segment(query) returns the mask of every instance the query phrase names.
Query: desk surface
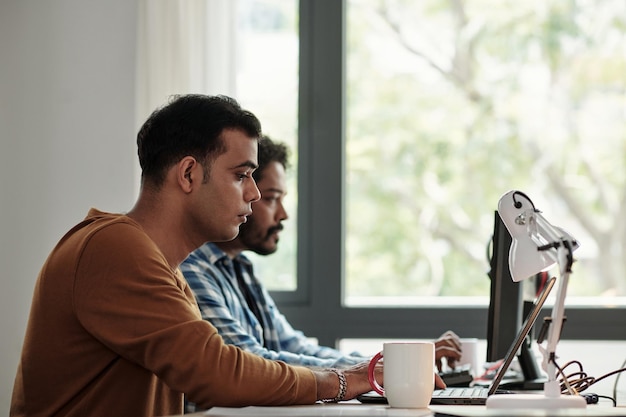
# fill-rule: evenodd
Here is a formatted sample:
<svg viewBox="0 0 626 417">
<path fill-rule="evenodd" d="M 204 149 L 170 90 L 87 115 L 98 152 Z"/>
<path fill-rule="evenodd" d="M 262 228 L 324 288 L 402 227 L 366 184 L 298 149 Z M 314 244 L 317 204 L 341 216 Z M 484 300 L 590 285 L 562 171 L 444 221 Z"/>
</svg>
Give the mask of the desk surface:
<svg viewBox="0 0 626 417">
<path fill-rule="evenodd" d="M 595 405 L 591 405 L 584 409 L 554 410 L 499 410 L 487 409 L 483 406 L 430 406 L 427 410 L 393 409 L 386 405 L 372 404 L 363 404 L 354 400 L 335 404 L 319 404 L 304 406 L 263 407 L 253 407 L 233 408 L 215 407 L 203 413 L 187 414 L 186 417 L 196 416 L 233 417 L 241 416 L 268 417 L 368 417 L 375 416 L 386 417 L 443 417 L 447 416 L 472 417 L 484 416 L 489 417 L 602 417 L 626 417 L 626 408 Z"/>
</svg>

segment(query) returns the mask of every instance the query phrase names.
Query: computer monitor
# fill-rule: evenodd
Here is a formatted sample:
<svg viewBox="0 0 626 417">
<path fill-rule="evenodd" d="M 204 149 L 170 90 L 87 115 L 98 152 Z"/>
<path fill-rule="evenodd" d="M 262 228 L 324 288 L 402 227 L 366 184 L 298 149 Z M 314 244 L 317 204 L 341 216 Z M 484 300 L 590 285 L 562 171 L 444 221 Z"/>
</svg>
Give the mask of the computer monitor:
<svg viewBox="0 0 626 417">
<path fill-rule="evenodd" d="M 523 285 L 535 284 L 533 280 L 525 280 L 521 282 L 514 282 L 511 277 L 508 260 L 512 238 L 501 219 L 497 211 L 494 211 L 494 230 L 490 244 L 490 270 L 488 274 L 490 279 L 490 296 L 487 325 L 487 362 L 495 362 L 503 358 L 511 345 L 532 305 L 534 300 L 524 300 Z M 530 347 L 534 334 L 532 330 L 525 343 L 522 344 L 518 357 L 522 374 L 518 381 L 513 381 L 503 385 L 508 389 L 542 389 L 545 379 L 541 373 L 538 364 Z"/>
</svg>

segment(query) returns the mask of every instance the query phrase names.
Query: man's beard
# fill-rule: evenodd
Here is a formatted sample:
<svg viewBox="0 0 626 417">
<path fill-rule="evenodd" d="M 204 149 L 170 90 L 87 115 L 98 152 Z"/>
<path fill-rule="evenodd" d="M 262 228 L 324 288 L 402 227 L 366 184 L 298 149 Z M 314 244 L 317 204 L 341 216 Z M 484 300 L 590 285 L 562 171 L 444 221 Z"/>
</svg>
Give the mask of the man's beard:
<svg viewBox="0 0 626 417">
<path fill-rule="evenodd" d="M 283 230 L 282 223 L 269 228 L 261 240 L 255 239 L 253 234 L 248 233 L 252 224 L 249 222 L 243 224 L 240 228 L 240 238 L 247 248 L 249 250 L 261 255 L 268 255 L 274 253 L 277 249 L 277 244 L 268 245 L 269 242 L 273 240 L 273 235 L 277 232 Z M 276 244 L 280 238 L 276 236 Z"/>
</svg>

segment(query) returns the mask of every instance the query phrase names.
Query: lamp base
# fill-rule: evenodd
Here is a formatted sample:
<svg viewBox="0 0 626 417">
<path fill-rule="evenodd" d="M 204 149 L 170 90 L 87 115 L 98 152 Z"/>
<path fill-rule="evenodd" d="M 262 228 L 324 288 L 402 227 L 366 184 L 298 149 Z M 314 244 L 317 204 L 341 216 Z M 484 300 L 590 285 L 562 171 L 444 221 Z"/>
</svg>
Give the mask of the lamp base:
<svg viewBox="0 0 626 417">
<path fill-rule="evenodd" d="M 561 395 L 557 397 L 548 397 L 542 394 L 497 394 L 487 397 L 486 407 L 489 409 L 554 409 L 577 408 L 586 408 L 587 404 L 585 399 L 581 396 L 577 395 Z"/>
</svg>

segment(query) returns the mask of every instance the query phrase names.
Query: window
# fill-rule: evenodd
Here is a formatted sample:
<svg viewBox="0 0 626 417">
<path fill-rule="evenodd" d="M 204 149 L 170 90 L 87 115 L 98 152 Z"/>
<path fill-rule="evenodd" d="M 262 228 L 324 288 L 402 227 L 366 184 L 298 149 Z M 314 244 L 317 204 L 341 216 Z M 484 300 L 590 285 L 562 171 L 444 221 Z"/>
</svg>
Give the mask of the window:
<svg viewBox="0 0 626 417">
<path fill-rule="evenodd" d="M 493 227 L 493 211 L 501 194 L 514 187 L 528 193 L 550 221 L 569 230 L 581 243 L 570 285 L 564 338 L 609 340 L 622 339 L 626 321 L 622 299 L 626 296 L 624 209 L 626 198 L 626 110 L 626 4 L 618 0 L 569 2 L 470 0 L 460 2 L 360 0 L 321 1 L 299 0 L 213 0 L 206 2 L 140 2 L 145 18 L 142 41 L 155 43 L 140 63 L 140 97 L 150 97 L 144 107 L 149 110 L 166 100 L 159 90 L 231 94 L 261 119 L 265 133 L 289 144 L 293 152 L 287 201 L 290 214 L 277 254 L 254 258 L 257 270 L 294 326 L 329 346 L 342 338 L 433 338 L 450 328 L 465 337 L 479 337 L 486 332 L 488 281 L 487 247 Z"/>
<path fill-rule="evenodd" d="M 280 250 L 274 255 L 255 259 L 256 270 L 269 288 L 297 293 L 296 265 L 297 193 L 298 65 L 299 46 L 298 37 L 298 4 L 296 0 L 224 0 L 155 2 L 147 0 L 139 0 L 138 104 L 137 123 L 141 124 L 154 108 L 166 102 L 170 95 L 190 93 L 221 94 L 235 97 L 243 107 L 253 112 L 261 120 L 263 131 L 275 140 L 284 142 L 291 148 L 293 168 L 288 171 L 289 193 L 285 200 L 290 217 L 281 236 Z"/>
<path fill-rule="evenodd" d="M 493 228 L 493 212 L 501 195 L 513 188 L 526 192 L 549 221 L 570 231 L 581 243 L 569 288 L 570 301 L 575 296 L 608 298 L 625 295 L 624 264 L 626 236 L 622 227 L 626 181 L 626 56 L 625 3 L 620 1 L 593 2 L 497 1 L 393 1 L 351 0 L 347 2 L 347 59 L 346 220 L 346 302 L 352 304 L 415 303 L 415 296 L 471 297 L 489 294 L 487 247 Z"/>
<path fill-rule="evenodd" d="M 617 239 L 610 253 L 621 248 L 619 209 L 624 182 L 624 58 L 623 6 L 618 2 L 606 2 L 598 9 L 585 2 L 569 2 L 564 10 L 543 2 L 454 2 L 465 9 L 452 10 L 449 2 L 355 1 L 336 2 L 301 2 L 299 193 L 299 274 L 306 275 L 308 301 L 300 306 L 280 305 L 295 325 L 329 345 L 342 338 L 432 338 L 451 328 L 467 338 L 485 335 L 488 286 L 486 252 L 493 226 L 493 211 L 501 194 L 515 187 L 527 192 L 550 219 L 571 231 L 588 248 L 580 249 L 571 286 L 573 294 L 595 294 L 592 305 L 567 309 L 568 323 L 562 335 L 572 339 L 615 339 L 624 324 L 621 283 L 606 272 L 598 272 L 597 252 L 608 236 Z M 623 268 L 620 253 L 609 260 L 612 267 Z M 591 222 L 606 235 L 595 235 L 587 227 Z M 404 303 L 405 294 L 427 296 Z M 617 227 L 608 226 L 610 219 L 617 219 Z"/>
<path fill-rule="evenodd" d="M 288 193 L 284 201 L 290 218 L 285 221 L 278 250 L 270 256 L 262 256 L 249 252 L 245 253 L 254 261 L 256 274 L 263 279 L 264 284 L 273 291 L 297 291 L 296 265 L 297 253 L 297 174 L 298 60 L 299 43 L 298 32 L 298 7 L 296 0 L 238 0 L 236 9 L 237 23 L 235 50 L 236 89 L 235 96 L 245 108 L 251 110 L 261 121 L 264 133 L 270 136 L 273 140 L 286 143 L 289 147 L 291 168 L 287 172 Z"/>
</svg>

